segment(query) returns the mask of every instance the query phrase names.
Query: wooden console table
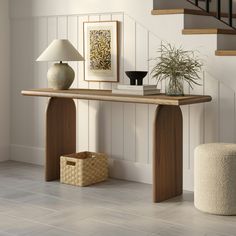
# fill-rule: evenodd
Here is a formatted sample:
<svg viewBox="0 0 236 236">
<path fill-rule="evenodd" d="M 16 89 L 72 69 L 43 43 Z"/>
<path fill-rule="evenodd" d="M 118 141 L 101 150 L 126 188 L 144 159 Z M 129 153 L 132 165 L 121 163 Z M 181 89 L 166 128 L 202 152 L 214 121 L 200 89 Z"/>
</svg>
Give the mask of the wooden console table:
<svg viewBox="0 0 236 236">
<path fill-rule="evenodd" d="M 183 162 L 183 127 L 182 114 L 180 106 L 198 103 L 202 103 L 211 101 L 211 96 L 204 96 L 192 95 L 180 97 L 169 97 L 164 95 L 144 96 L 114 95 L 111 91 L 105 90 L 73 89 L 62 91 L 58 91 L 50 89 L 38 89 L 34 90 L 28 90 L 22 91 L 23 95 L 29 96 L 50 97 L 47 109 L 46 116 L 46 176 L 45 174 L 46 181 L 51 181 L 59 179 L 60 173 L 60 156 L 64 154 L 74 153 L 76 150 L 76 108 L 73 99 L 96 100 L 116 102 L 151 104 L 159 105 L 156 111 L 155 120 L 153 130 L 154 136 L 153 140 L 154 144 L 153 157 L 153 202 L 160 202 L 182 194 L 183 170 L 182 164 Z"/>
</svg>

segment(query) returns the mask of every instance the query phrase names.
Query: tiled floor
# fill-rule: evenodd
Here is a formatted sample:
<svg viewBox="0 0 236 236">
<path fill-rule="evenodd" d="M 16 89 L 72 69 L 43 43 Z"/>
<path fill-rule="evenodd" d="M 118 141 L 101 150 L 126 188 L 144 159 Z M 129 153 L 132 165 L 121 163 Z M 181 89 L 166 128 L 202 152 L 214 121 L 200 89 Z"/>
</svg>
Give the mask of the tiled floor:
<svg viewBox="0 0 236 236">
<path fill-rule="evenodd" d="M 57 182 L 44 183 L 43 178 L 43 168 L 38 166 L 13 162 L 0 163 L 0 236 L 14 235 L 39 236 L 123 236 L 215 236 L 231 236 L 236 235 L 236 217 L 226 217 L 204 214 L 196 210 L 193 205 L 193 194 L 189 192 L 185 192 L 183 196 L 164 203 L 154 204 L 151 201 L 151 186 L 149 185 L 124 181 L 112 180 L 90 187 L 82 188 L 61 184 Z"/>
</svg>

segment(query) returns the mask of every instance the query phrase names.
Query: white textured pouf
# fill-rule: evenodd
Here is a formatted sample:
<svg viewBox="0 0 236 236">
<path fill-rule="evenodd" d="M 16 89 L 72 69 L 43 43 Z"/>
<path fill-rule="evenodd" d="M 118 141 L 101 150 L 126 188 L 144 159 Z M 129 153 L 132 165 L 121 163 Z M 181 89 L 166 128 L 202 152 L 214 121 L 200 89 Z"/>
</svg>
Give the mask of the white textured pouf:
<svg viewBox="0 0 236 236">
<path fill-rule="evenodd" d="M 195 150 L 194 157 L 194 203 L 196 208 L 204 212 L 221 215 L 236 215 L 236 145 L 234 144 L 212 143 L 214 144 L 206 144 L 198 146 Z"/>
</svg>

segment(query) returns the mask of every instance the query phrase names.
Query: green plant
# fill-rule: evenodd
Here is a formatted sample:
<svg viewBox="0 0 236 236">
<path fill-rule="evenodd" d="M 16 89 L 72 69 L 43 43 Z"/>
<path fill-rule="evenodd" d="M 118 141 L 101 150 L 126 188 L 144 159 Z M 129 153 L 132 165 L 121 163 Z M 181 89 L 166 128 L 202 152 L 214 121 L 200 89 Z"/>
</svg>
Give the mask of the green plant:
<svg viewBox="0 0 236 236">
<path fill-rule="evenodd" d="M 157 52 L 161 55 L 153 59 L 157 62 L 151 72 L 152 78 L 156 79 L 158 83 L 164 80 L 169 79 L 169 93 L 175 93 L 176 90 L 183 94 L 183 82 L 187 82 L 192 89 L 194 84 L 201 85 L 198 81 L 200 80 L 199 72 L 201 72 L 202 66 L 202 62 L 197 56 L 195 51 L 189 51 L 185 50 L 181 47 L 177 48 L 168 43 L 169 44 L 163 44 L 163 42 Z"/>
</svg>

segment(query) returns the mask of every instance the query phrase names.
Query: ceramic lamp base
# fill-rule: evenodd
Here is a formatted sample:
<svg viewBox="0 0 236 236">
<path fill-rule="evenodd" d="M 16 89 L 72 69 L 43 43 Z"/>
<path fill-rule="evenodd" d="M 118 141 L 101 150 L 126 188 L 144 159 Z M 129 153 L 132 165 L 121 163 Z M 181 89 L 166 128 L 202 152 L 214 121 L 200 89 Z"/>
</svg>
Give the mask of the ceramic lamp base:
<svg viewBox="0 0 236 236">
<path fill-rule="evenodd" d="M 75 74 L 72 68 L 66 63 L 55 63 L 48 71 L 47 75 L 48 81 L 48 86 L 56 90 L 65 90 L 69 89 L 74 80 Z"/>
</svg>

